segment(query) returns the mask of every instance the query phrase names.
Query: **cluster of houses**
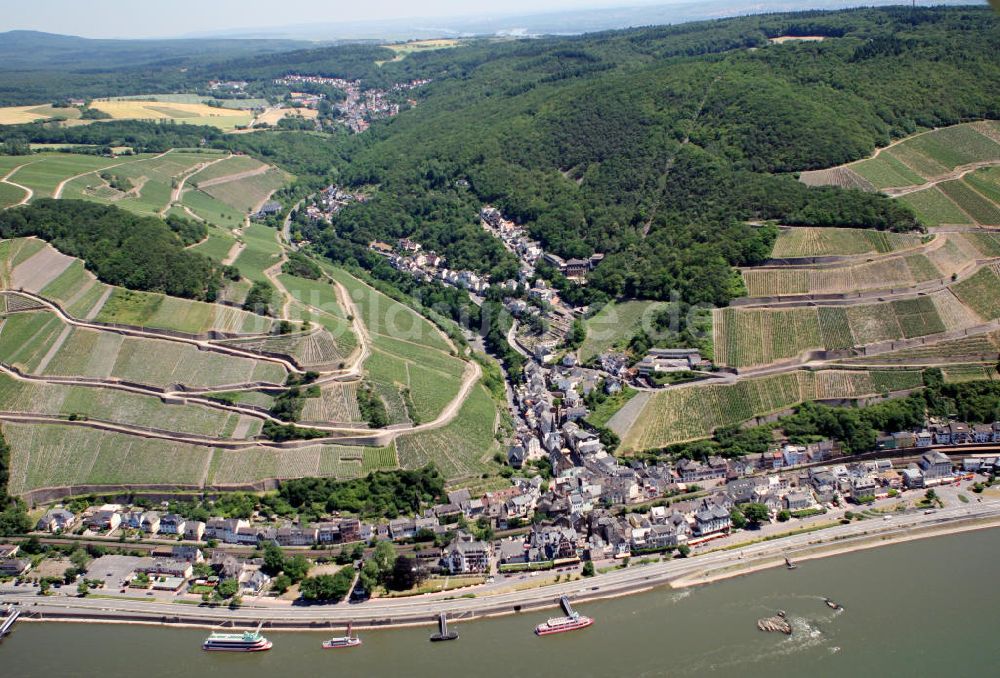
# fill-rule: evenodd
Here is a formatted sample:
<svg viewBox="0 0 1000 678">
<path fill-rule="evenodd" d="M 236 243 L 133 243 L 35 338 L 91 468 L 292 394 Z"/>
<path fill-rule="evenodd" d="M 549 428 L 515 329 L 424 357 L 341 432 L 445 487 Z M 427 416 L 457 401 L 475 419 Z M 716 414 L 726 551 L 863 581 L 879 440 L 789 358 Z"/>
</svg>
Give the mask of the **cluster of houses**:
<svg viewBox="0 0 1000 678">
<path fill-rule="evenodd" d="M 317 76 L 297 75 L 290 75 L 274 80 L 275 84 L 293 88 L 302 84 L 310 84 L 332 87 L 343 91 L 346 96 L 344 100 L 336 104 L 342 122 L 357 134 L 369 129 L 371 120 L 396 116 L 401 110 L 398 100 L 400 94 L 428 84 L 431 80 L 421 79 L 393 85 L 389 90 L 363 89 L 361 81 Z M 292 91 L 292 102 L 315 109 L 326 96 L 322 94 L 297 93 Z M 411 106 L 416 105 L 416 101 L 408 98 L 407 103 Z"/>
<path fill-rule="evenodd" d="M 0 544 L 0 577 L 17 577 L 21 576 L 29 571 L 31 567 L 31 560 L 18 557 L 20 552 L 20 547 L 15 544 Z"/>
<path fill-rule="evenodd" d="M 491 206 L 484 206 L 480 213 L 481 223 L 486 230 L 502 241 L 506 248 L 517 255 L 528 267 L 533 268 L 540 259 L 558 270 L 568 278 L 580 281 L 603 260 L 604 254 L 595 254 L 586 260 L 573 258 L 566 260 L 554 254 L 544 252 L 540 244 L 532 239 L 526 230 L 514 222 L 504 217 L 500 210 Z"/>
<path fill-rule="evenodd" d="M 407 273 L 418 279 L 426 281 L 436 280 L 446 285 L 466 290 L 482 296 L 490 287 L 489 276 L 481 275 L 469 270 L 454 270 L 447 267 L 445 258 L 432 251 L 425 251 L 421 244 L 407 238 L 402 238 L 394 245 L 376 240 L 369 244 L 369 249 L 387 258 L 392 266 L 399 271 Z"/>
<path fill-rule="evenodd" d="M 322 191 L 306 208 L 305 212 L 307 217 L 313 221 L 324 221 L 331 223 L 334 216 L 344 208 L 354 203 L 362 203 L 367 202 L 367 196 L 362 193 L 348 191 L 335 185 L 330 185 Z"/>
</svg>

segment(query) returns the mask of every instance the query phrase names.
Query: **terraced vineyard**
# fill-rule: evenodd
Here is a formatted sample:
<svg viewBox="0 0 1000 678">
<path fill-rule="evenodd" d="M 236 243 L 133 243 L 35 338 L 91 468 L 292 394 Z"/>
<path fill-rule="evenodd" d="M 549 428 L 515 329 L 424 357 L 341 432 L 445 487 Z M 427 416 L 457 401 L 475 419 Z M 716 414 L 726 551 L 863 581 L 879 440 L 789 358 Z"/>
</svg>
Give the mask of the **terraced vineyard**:
<svg viewBox="0 0 1000 678">
<path fill-rule="evenodd" d="M 797 357 L 806 351 L 823 349 L 824 345 L 816 308 L 764 310 L 728 308 L 714 311 L 713 316 L 714 322 L 713 335 L 716 357 L 718 364 L 735 367 L 743 367 L 766 364 Z"/>
<path fill-rule="evenodd" d="M 945 383 L 963 383 L 975 381 L 992 380 L 996 380 L 1000 378 L 995 365 L 958 365 L 942 368 L 942 372 Z"/>
<path fill-rule="evenodd" d="M 357 402 L 357 383 L 330 383 L 322 386 L 320 398 L 307 398 L 301 421 L 319 423 L 357 423 L 363 421 Z"/>
<path fill-rule="evenodd" d="M 771 257 L 780 258 L 788 258 L 830 256 L 847 256 L 868 254 L 887 253 L 919 246 L 921 242 L 921 234 L 897 233 L 864 229 L 836 228 L 793 227 L 780 229 Z"/>
<path fill-rule="evenodd" d="M 17 313 L 6 318 L 0 329 L 0 362 L 17 367 L 27 373 L 49 376 L 112 378 L 164 388 L 179 384 L 192 388 L 215 388 L 231 385 L 258 382 L 283 385 L 287 375 L 283 367 L 275 363 L 249 359 L 199 349 L 193 345 L 121 334 L 66 325 L 55 315 L 47 311 Z"/>
<path fill-rule="evenodd" d="M 958 299 L 972 309 L 983 320 L 994 320 L 1000 318 L 1000 266 L 995 264 L 991 267 L 983 268 L 971 277 L 956 284 L 952 288 Z"/>
<path fill-rule="evenodd" d="M 923 364 L 957 362 L 967 362 L 971 360 L 992 360 L 996 358 L 1000 349 L 996 333 L 979 335 L 898 350 L 869 357 L 852 358 L 844 361 L 853 364 Z"/>
<path fill-rule="evenodd" d="M 452 481 L 477 477 L 485 473 L 496 473 L 497 467 L 491 456 L 501 448 L 495 437 L 496 407 L 491 397 L 481 385 L 476 385 L 462 406 L 456 418 L 446 426 L 436 430 L 400 436 L 396 442 L 400 465 L 404 468 L 415 469 L 433 462 L 444 475 Z"/>
<path fill-rule="evenodd" d="M 596 314 L 586 321 L 587 336 L 579 351 L 580 359 L 585 362 L 615 346 L 630 340 L 640 328 L 644 317 L 651 323 L 656 309 L 664 305 L 657 302 L 641 301 L 609 302 Z"/>
<path fill-rule="evenodd" d="M 213 452 L 205 483 L 214 486 L 244 485 L 272 478 L 282 479 L 304 477 L 334 477 L 340 479 L 349 479 L 359 477 L 372 470 L 388 470 L 396 467 L 395 454 L 392 448 L 372 448 L 353 446 L 316 445 L 301 448 L 283 449 L 266 447 L 249 450 L 231 450 L 217 449 Z"/>
<path fill-rule="evenodd" d="M 308 332 L 283 335 L 274 335 L 245 339 L 239 339 L 216 342 L 220 345 L 248 351 L 285 356 L 304 369 L 327 370 L 342 369 L 346 357 L 334 338 L 325 328 Z"/>
<path fill-rule="evenodd" d="M 290 176 L 278 169 L 272 169 L 264 173 L 235 180 L 211 185 L 199 190 L 217 200 L 243 213 L 249 213 L 258 208 L 275 191 L 287 183 Z"/>
</svg>

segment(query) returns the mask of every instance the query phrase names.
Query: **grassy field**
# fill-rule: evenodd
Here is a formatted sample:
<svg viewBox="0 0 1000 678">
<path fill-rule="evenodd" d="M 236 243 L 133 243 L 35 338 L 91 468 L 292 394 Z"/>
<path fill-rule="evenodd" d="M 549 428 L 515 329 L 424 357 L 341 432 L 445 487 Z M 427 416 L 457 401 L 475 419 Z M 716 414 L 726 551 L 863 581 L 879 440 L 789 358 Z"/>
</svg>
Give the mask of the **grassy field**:
<svg viewBox="0 0 1000 678">
<path fill-rule="evenodd" d="M 448 352 L 452 350 L 448 342 L 438 329 L 431 322 L 408 307 L 384 295 L 355 278 L 342 269 L 324 265 L 323 269 L 346 288 L 351 299 L 358 309 L 361 319 L 372 333 L 403 340 Z"/>
<path fill-rule="evenodd" d="M 199 217 L 208 222 L 228 230 L 240 226 L 243 222 L 243 214 L 230 206 L 215 199 L 205 193 L 195 190 L 186 190 L 181 197 L 181 203 Z"/>
<path fill-rule="evenodd" d="M 216 184 L 199 190 L 242 213 L 247 214 L 258 208 L 271 194 L 289 181 L 290 176 L 281 170 L 271 169 L 265 173 L 223 183 Z"/>
<path fill-rule="evenodd" d="M 261 169 L 265 164 L 249 156 L 233 156 L 200 170 L 189 178 L 189 184 L 195 189 L 202 183 L 241 173 Z"/>
<path fill-rule="evenodd" d="M 954 225 L 967 225 L 973 222 L 938 186 L 933 186 L 927 189 L 905 195 L 899 199 L 912 208 L 921 222 L 927 226 Z"/>
<path fill-rule="evenodd" d="M 922 240 L 919 234 L 906 234 L 864 229 L 799 227 L 781 229 L 771 256 L 778 258 L 794 257 L 843 256 L 880 253 L 886 253 L 918 246 Z"/>
<path fill-rule="evenodd" d="M 599 354 L 628 342 L 640 328 L 644 317 L 651 323 L 656 307 L 664 305 L 657 302 L 643 301 L 627 301 L 618 303 L 614 302 L 608 303 L 596 314 L 586 321 L 587 336 L 579 352 L 581 360 L 585 362 Z"/>
<path fill-rule="evenodd" d="M 164 101 L 118 100 L 114 101 L 94 101 L 91 106 L 110 115 L 114 119 L 173 120 L 179 123 L 186 123 L 215 126 L 223 130 L 231 130 L 238 126 L 248 125 L 252 118 L 251 113 L 227 109 L 214 108 L 200 103 L 183 103 Z"/>
<path fill-rule="evenodd" d="M 42 153 L 33 156 L 10 176 L 9 180 L 32 189 L 34 193 L 33 199 L 51 197 L 59 184 L 70 177 L 95 171 L 123 162 L 122 158 L 112 158 L 97 156 L 60 153 Z M 138 156 L 128 160 L 131 162 L 149 156 Z"/>
<path fill-rule="evenodd" d="M 962 302 L 975 311 L 977 315 L 984 320 L 994 320 L 1000 317 L 1000 273 L 995 266 L 981 269 L 973 276 L 952 286 L 954 293 Z"/>
<path fill-rule="evenodd" d="M 97 321 L 147 328 L 173 330 L 190 334 L 198 334 L 213 330 L 235 333 L 255 334 L 267 332 L 273 323 L 271 319 L 235 308 L 152 293 L 127 290 L 123 288 L 114 288 L 112 293 L 96 316 Z"/>
<path fill-rule="evenodd" d="M 80 119 L 81 115 L 80 109 L 75 107 L 63 108 L 56 108 L 50 105 L 32 105 L 26 106 L 0 107 L 0 125 L 11 125 L 32 123 L 36 121 Z"/>
<path fill-rule="evenodd" d="M 235 236 L 228 230 L 211 224 L 208 228 L 208 239 L 202 243 L 195 245 L 192 249 L 218 262 L 224 261 L 232 247 L 236 241 Z"/>
<path fill-rule="evenodd" d="M 252 223 L 244 230 L 243 237 L 246 247 L 240 254 L 234 264 L 240 271 L 243 276 L 253 281 L 267 281 L 264 271 L 273 266 L 280 260 L 281 248 L 276 239 L 277 231 L 261 224 Z"/>
<path fill-rule="evenodd" d="M 400 465 L 409 469 L 419 468 L 431 462 L 450 480 L 478 477 L 485 473 L 492 474 L 499 471 L 499 467 L 492 459 L 494 453 L 501 449 L 495 437 L 496 405 L 483 386 L 477 385 L 463 404 L 456 418 L 445 427 L 432 431 L 400 436 L 396 442 Z"/>
<path fill-rule="evenodd" d="M 4 183 L 0 183 L 0 209 L 4 209 L 13 205 L 19 204 L 27 194 L 24 190 L 16 186 Z"/>
</svg>

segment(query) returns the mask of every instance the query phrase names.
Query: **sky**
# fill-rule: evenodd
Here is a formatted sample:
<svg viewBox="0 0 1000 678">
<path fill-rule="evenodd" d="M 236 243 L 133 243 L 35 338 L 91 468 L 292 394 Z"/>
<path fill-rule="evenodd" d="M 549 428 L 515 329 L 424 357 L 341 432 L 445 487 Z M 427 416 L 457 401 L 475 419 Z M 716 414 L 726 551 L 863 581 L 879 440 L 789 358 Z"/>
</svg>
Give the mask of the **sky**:
<svg viewBox="0 0 1000 678">
<path fill-rule="evenodd" d="M 488 15 L 530 14 L 571 9 L 586 9 L 621 6 L 664 5 L 683 0 L 505 0 L 501 2 L 477 0 L 350 0 L 115 0 L 46 0 L 34 2 L 7 2 L 0 16 L 0 31 L 19 29 L 35 30 L 97 38 L 129 38 L 174 37 L 250 28 L 319 22 L 361 21 L 410 18 L 461 17 Z"/>
</svg>

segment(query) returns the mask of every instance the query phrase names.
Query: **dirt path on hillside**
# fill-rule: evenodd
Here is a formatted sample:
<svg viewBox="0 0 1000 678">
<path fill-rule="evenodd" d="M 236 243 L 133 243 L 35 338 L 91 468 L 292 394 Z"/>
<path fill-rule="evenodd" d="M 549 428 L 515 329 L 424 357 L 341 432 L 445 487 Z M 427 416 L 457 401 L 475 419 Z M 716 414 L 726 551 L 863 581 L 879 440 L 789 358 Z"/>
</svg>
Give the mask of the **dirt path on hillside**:
<svg viewBox="0 0 1000 678">
<path fill-rule="evenodd" d="M 198 183 L 197 187 L 199 190 L 256 176 L 266 173 L 271 169 L 271 166 L 265 164 L 258 168 L 228 175 L 221 176 Z"/>
<path fill-rule="evenodd" d="M 1000 160 L 990 160 L 972 163 L 958 167 L 949 172 L 934 178 L 922 184 L 912 186 L 881 189 L 883 193 L 894 198 L 925 190 L 933 187 L 939 184 L 964 178 L 968 174 L 980 169 L 988 167 L 1000 166 Z"/>
<path fill-rule="evenodd" d="M 56 199 L 60 198 L 65 187 L 68 183 L 74 180 L 94 173 L 101 172 L 124 165 L 137 163 L 159 159 L 173 152 L 174 148 L 149 158 L 137 159 L 134 158 L 110 165 L 101 168 L 80 173 L 63 180 L 58 184 L 53 192 L 52 198 Z"/>
<path fill-rule="evenodd" d="M 25 205 L 32 199 L 34 192 L 31 188 L 14 182 L 10 180 L 11 176 L 24 167 L 34 163 L 32 162 L 26 162 L 13 168 L 0 180 L 0 183 L 11 185 L 25 192 L 25 196 L 20 201 L 10 207 Z"/>
<path fill-rule="evenodd" d="M 197 164 L 183 175 L 181 177 L 172 191 L 168 204 L 159 212 L 162 217 L 170 208 L 181 201 L 185 185 L 188 180 L 206 168 L 232 157 L 231 154 L 224 157 L 214 160 Z M 188 212 L 187 208 L 183 208 Z M 199 217 L 199 221 L 202 221 Z"/>
</svg>

